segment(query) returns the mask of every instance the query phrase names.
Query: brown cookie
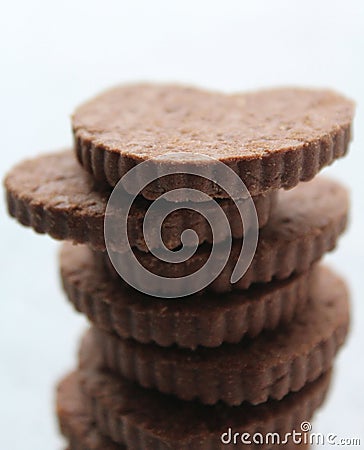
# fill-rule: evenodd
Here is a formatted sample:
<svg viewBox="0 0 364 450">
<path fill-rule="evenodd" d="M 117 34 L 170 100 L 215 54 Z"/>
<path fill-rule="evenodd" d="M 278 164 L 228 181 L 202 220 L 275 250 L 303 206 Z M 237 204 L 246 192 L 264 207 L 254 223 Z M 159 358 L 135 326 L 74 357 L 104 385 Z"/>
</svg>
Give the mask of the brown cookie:
<svg viewBox="0 0 364 450">
<path fill-rule="evenodd" d="M 275 430 L 283 435 L 290 426 L 297 426 L 297 431 L 300 432 L 300 418 L 308 420 L 323 401 L 330 382 L 330 373 L 326 374 L 319 380 L 305 387 L 300 393 L 292 394 L 283 400 L 283 404 L 271 402 L 263 407 L 248 407 L 246 413 L 240 408 L 235 408 L 224 418 L 225 407 L 212 409 L 213 418 L 207 419 L 208 408 L 182 403 L 184 412 L 178 413 L 170 433 L 165 428 L 171 424 L 171 417 L 164 423 L 163 416 L 173 412 L 180 402 L 168 399 L 147 390 L 147 401 L 143 400 L 139 410 L 137 401 L 133 402 L 127 394 L 127 402 L 131 404 L 129 420 L 127 409 L 122 406 L 120 419 L 125 423 L 125 437 L 122 441 L 129 441 L 128 447 L 121 443 L 117 444 L 99 431 L 90 411 L 89 405 L 90 401 L 81 390 L 80 372 L 73 372 L 60 381 L 57 391 L 57 414 L 62 434 L 69 440 L 69 450 L 121 450 L 132 449 L 137 450 L 175 449 L 182 450 L 187 448 L 187 439 L 191 441 L 191 449 L 207 449 L 232 448 L 226 444 L 222 444 L 220 433 L 228 432 L 229 426 L 237 425 L 237 430 L 246 431 L 245 426 L 252 435 L 255 430 L 259 433 L 269 430 Z M 308 444 L 295 444 L 289 441 L 286 445 L 268 447 L 276 449 L 280 448 L 289 450 L 309 448 Z M 122 381 L 117 388 L 116 399 L 122 398 L 127 383 Z M 167 411 L 159 410 L 155 421 L 151 413 L 159 405 L 168 407 Z M 243 448 L 250 449 L 267 448 L 268 445 L 251 445 L 245 444 Z M 198 437 L 193 435 L 194 417 L 196 417 L 197 433 L 202 434 L 200 443 Z M 189 435 L 186 439 L 180 438 L 182 427 L 187 427 Z M 131 392 L 140 395 L 145 391 L 132 385 Z M 309 442 L 309 434 L 302 435 L 302 442 Z M 99 420 L 108 420 L 114 427 L 113 418 L 107 419 L 102 416 Z M 175 440 L 171 435 L 175 429 L 178 433 Z M 106 377 L 102 390 L 108 389 Z M 151 402 L 155 396 L 157 401 L 155 407 Z M 299 405 L 301 401 L 304 411 L 300 412 Z M 225 443 L 229 439 L 229 435 L 224 435 Z M 111 385 L 116 382 L 115 378 L 111 377 Z M 234 419 L 234 423 L 229 423 L 230 416 Z M 213 427 L 210 433 L 208 427 L 210 423 Z M 184 419 L 183 423 L 176 422 L 180 418 Z M 102 427 L 107 431 L 109 424 Z M 193 416 L 188 416 L 190 408 Z M 263 431 L 259 428 L 263 421 Z M 110 391 L 108 395 L 113 395 L 114 391 Z M 114 407 L 109 413 L 115 412 Z M 116 432 L 121 435 L 120 429 Z"/>
<path fill-rule="evenodd" d="M 280 191 L 278 195 L 278 201 L 266 226 L 260 230 L 257 248 L 252 262 L 249 268 L 242 278 L 232 285 L 230 279 L 240 254 L 241 241 L 234 240 L 229 258 L 221 273 L 216 278 L 206 289 L 217 292 L 246 289 L 253 283 L 265 283 L 274 279 L 283 279 L 288 277 L 293 273 L 299 273 L 306 270 L 326 253 L 334 248 L 339 236 L 345 228 L 347 223 L 349 202 L 347 190 L 339 183 L 323 177 L 318 177 L 308 183 L 303 183 L 290 191 Z M 150 253 L 134 252 L 138 260 L 149 271 L 160 276 L 181 279 L 175 281 L 177 286 L 186 282 L 184 278 L 204 266 L 210 255 L 211 249 L 208 245 L 202 245 L 185 263 L 165 263 Z M 105 267 L 115 277 L 120 279 L 119 275 L 111 264 L 107 252 L 94 253 L 100 267 Z M 148 292 L 155 291 L 158 296 L 164 294 L 164 285 L 158 279 L 153 286 L 151 281 L 148 285 Z M 135 266 L 124 260 L 124 254 L 114 253 L 119 268 L 127 264 L 130 271 Z M 139 274 L 136 270 L 134 282 L 137 286 L 144 281 L 138 278 Z M 223 259 L 226 251 L 222 251 L 217 257 Z"/>
<path fill-rule="evenodd" d="M 70 240 L 76 243 L 86 243 L 96 250 L 105 250 L 104 231 L 105 210 L 110 193 L 110 188 L 97 188 L 94 181 L 79 165 L 70 151 L 61 152 L 45 155 L 22 162 L 11 170 L 5 180 L 9 213 L 24 225 L 33 227 L 38 233 L 47 233 L 57 239 Z M 212 233 L 207 221 L 202 215 L 190 209 L 180 209 L 171 213 L 162 224 L 162 235 L 165 245 L 172 250 L 181 245 L 181 233 L 188 228 L 195 230 L 199 237 L 199 242 L 212 242 Z M 130 245 L 142 251 L 148 251 L 143 235 L 143 221 L 145 214 L 151 203 L 139 195 L 130 210 L 128 231 Z M 232 199 L 221 199 L 218 203 L 231 225 L 231 234 L 233 238 L 241 238 L 244 234 L 239 212 Z M 256 209 L 259 225 L 264 226 L 267 222 L 277 196 L 275 191 L 253 198 Z M 215 241 L 219 242 L 227 238 L 223 231 L 216 230 Z M 206 211 L 212 210 L 214 202 L 204 202 L 202 209 Z M 123 251 L 117 244 L 116 249 Z"/>
<path fill-rule="evenodd" d="M 273 329 L 280 323 L 286 323 L 305 306 L 308 296 L 311 272 L 307 271 L 299 275 L 292 276 L 288 279 L 255 286 L 248 290 L 221 295 L 206 293 L 202 295 L 195 295 L 182 299 L 159 299 L 147 296 L 120 284 L 118 280 L 110 278 L 104 270 L 98 270 L 90 250 L 84 246 L 76 247 L 66 243 L 61 250 L 61 276 L 64 289 L 69 299 L 77 310 L 85 314 L 96 326 L 125 338 L 131 337 L 140 342 L 145 343 L 153 341 L 163 346 L 169 346 L 175 343 L 182 347 L 194 348 L 199 345 L 210 347 L 217 347 L 223 342 L 239 342 L 244 335 L 255 336 L 265 329 Z"/>
<path fill-rule="evenodd" d="M 225 94 L 175 85 L 136 84 L 118 87 L 105 92 L 79 107 L 75 112 L 72 120 L 75 142 L 75 151 L 80 162 L 96 179 L 105 181 L 114 186 L 123 175 L 137 164 L 151 158 L 173 152 L 183 152 L 207 155 L 224 163 L 238 174 L 252 195 L 257 195 L 268 190 L 294 187 L 298 182 L 312 179 L 320 169 L 346 153 L 350 139 L 350 131 L 353 114 L 353 102 L 331 91 L 293 88 L 279 88 L 248 93 Z M 143 190 L 145 198 L 153 199 L 165 192 L 177 187 L 186 186 L 203 191 L 214 197 L 225 197 L 226 193 L 213 182 L 214 166 L 210 160 L 211 174 L 208 166 L 204 168 L 206 179 L 177 173 L 158 180 Z M 153 167 L 157 177 L 161 166 L 175 169 L 178 165 L 175 159 L 165 158 Z M 185 155 L 178 159 L 182 166 L 188 161 Z"/>
<path fill-rule="evenodd" d="M 221 400 L 230 405 L 238 405 L 244 402 L 255 404 L 263 403 L 270 398 L 281 400 L 288 392 L 300 390 L 306 383 L 314 380 L 331 367 L 335 354 L 344 341 L 348 330 L 349 322 L 348 292 L 343 281 L 326 268 L 318 267 L 311 282 L 309 302 L 305 310 L 288 324 L 270 332 L 264 332 L 253 340 L 243 339 L 239 344 L 225 344 L 213 349 L 201 347 L 191 350 L 174 347 L 163 348 L 155 344 L 142 344 L 130 339 L 122 339 L 93 327 L 89 332 L 93 349 L 102 356 L 103 366 L 145 387 L 155 388 L 164 393 L 173 394 L 184 400 L 197 399 L 206 404 L 214 404 Z"/>
<path fill-rule="evenodd" d="M 145 449 L 176 449 L 180 450 L 195 449 L 211 450 L 229 448 L 221 440 L 221 435 L 231 428 L 233 432 L 263 433 L 276 432 L 282 436 L 287 432 L 300 431 L 301 422 L 310 420 L 315 410 L 321 405 L 329 384 L 330 373 L 328 372 L 296 393 L 288 394 L 282 401 L 270 400 L 263 404 L 256 406 L 245 404 L 233 408 L 222 403 L 211 406 L 204 405 L 196 401 L 187 402 L 170 395 L 162 394 L 155 390 L 143 388 L 102 368 L 102 364 L 90 341 L 84 339 L 80 352 L 80 370 L 79 375 L 80 387 L 85 396 L 85 406 L 95 420 L 100 431 L 116 442 L 126 445 L 128 449 L 140 450 Z M 270 446 L 250 446 L 246 448 L 270 448 Z"/>
<path fill-rule="evenodd" d="M 80 389 L 77 372 L 73 372 L 67 376 L 58 384 L 56 402 L 58 420 L 61 433 L 66 437 L 69 443 L 67 450 L 128 450 L 124 445 L 115 443 L 109 438 L 101 434 L 98 430 L 95 422 L 85 407 L 86 400 L 84 395 Z"/>
</svg>

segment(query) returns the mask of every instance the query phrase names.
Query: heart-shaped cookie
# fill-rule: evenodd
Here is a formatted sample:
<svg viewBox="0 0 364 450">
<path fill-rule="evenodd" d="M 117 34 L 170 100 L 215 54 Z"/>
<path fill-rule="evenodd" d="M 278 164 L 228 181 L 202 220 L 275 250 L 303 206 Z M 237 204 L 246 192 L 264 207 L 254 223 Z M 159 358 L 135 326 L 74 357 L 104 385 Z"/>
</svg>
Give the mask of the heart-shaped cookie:
<svg viewBox="0 0 364 450">
<path fill-rule="evenodd" d="M 204 155 L 224 163 L 238 174 L 253 196 L 272 189 L 293 187 L 300 181 L 306 181 L 314 177 L 319 170 L 345 154 L 348 148 L 354 103 L 330 90 L 279 88 L 248 93 L 227 94 L 176 85 L 138 84 L 118 87 L 105 92 L 79 107 L 75 112 L 72 119 L 75 142 L 75 150 L 80 163 L 99 180 L 104 180 L 113 186 L 127 172 L 139 163 L 163 155 L 154 167 L 156 177 L 167 165 L 173 174 L 159 179 L 144 188 L 142 192 L 147 199 L 154 199 L 164 192 L 183 186 L 200 190 L 214 197 L 226 197 L 226 192 L 212 181 L 216 170 L 212 159 L 202 162 L 205 179 L 182 173 L 175 173 L 186 165 L 191 154 Z M 170 157 L 170 153 L 180 154 L 180 158 Z"/>
</svg>

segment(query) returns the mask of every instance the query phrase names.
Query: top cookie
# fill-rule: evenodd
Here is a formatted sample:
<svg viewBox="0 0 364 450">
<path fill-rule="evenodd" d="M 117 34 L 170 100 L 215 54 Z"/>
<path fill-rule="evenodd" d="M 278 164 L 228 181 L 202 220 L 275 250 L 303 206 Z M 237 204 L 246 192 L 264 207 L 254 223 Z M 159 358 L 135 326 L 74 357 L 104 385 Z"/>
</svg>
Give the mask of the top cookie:
<svg viewBox="0 0 364 450">
<path fill-rule="evenodd" d="M 350 131 L 354 108 L 352 102 L 332 91 L 294 88 L 279 88 L 248 93 L 226 94 L 177 85 L 137 84 L 117 87 L 103 93 L 79 107 L 73 115 L 72 122 L 75 140 L 75 150 L 81 164 L 99 180 L 103 180 L 114 186 L 123 175 L 135 165 L 151 158 L 173 152 L 183 152 L 207 155 L 227 164 L 241 177 L 253 196 L 272 189 L 293 187 L 300 181 L 308 181 L 323 167 L 345 154 L 350 140 Z M 190 177 L 175 174 L 161 179 L 146 187 L 142 192 L 145 197 L 153 200 L 162 193 L 181 186 L 196 187 L 214 197 L 224 197 L 224 192 L 211 181 L 198 178 L 198 182 L 193 182 Z M 176 164 L 176 160 L 166 157 L 159 164 Z M 187 163 L 186 155 L 181 155 L 178 163 Z"/>
</svg>

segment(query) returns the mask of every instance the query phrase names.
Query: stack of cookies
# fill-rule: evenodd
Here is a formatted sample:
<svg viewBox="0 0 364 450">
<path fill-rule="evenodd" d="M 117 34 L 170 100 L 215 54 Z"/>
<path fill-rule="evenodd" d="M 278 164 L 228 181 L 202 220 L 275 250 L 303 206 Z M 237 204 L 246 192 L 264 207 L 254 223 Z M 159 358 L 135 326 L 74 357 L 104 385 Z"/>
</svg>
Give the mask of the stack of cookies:
<svg viewBox="0 0 364 450">
<path fill-rule="evenodd" d="M 324 254 L 334 248 L 348 221 L 348 197 L 346 189 L 335 181 L 314 175 L 347 152 L 354 107 L 350 101 L 332 91 L 283 88 L 243 94 L 229 95 L 180 86 L 140 84 L 114 88 L 79 107 L 72 118 L 75 148 L 30 159 L 13 168 L 5 180 L 9 213 L 23 224 L 57 239 L 71 241 L 61 248 L 60 268 L 64 291 L 77 310 L 87 315 L 92 325 L 83 337 L 79 352 L 79 367 L 60 382 L 57 391 L 57 412 L 61 428 L 71 450 L 161 449 L 295 448 L 299 441 L 292 438 L 292 431 L 301 432 L 306 445 L 311 416 L 324 400 L 335 355 L 345 339 L 349 323 L 348 291 L 344 282 L 335 272 L 319 263 Z M 173 263 L 158 257 L 158 240 L 154 228 L 146 240 L 143 225 L 148 210 L 162 195 L 164 204 L 173 203 L 174 210 L 162 221 L 160 232 L 166 254 L 188 249 L 191 242 L 182 239 L 186 228 L 194 231 L 196 247 L 185 262 Z M 119 188 L 134 201 L 127 213 L 128 250 L 124 242 L 111 248 L 105 230 L 108 202 Z M 228 240 L 232 245 L 222 270 L 211 271 L 211 281 L 201 287 L 188 277 L 208 263 L 210 252 Z M 244 183 L 252 198 L 235 191 L 234 198 L 216 181 L 214 161 L 222 163 Z M 119 181 L 146 161 L 152 161 L 153 181 L 136 194 Z M 241 248 L 254 227 L 259 230 L 256 248 L 244 274 L 233 281 L 234 269 L 242 259 Z M 137 276 L 131 287 L 120 275 L 132 265 L 126 256 L 130 248 L 138 263 L 156 276 L 152 284 Z M 213 230 L 200 208 L 208 215 L 222 210 L 229 225 L 230 237 L 224 227 Z M 185 155 L 203 155 L 204 178 L 180 170 L 202 165 Z M 186 287 L 181 295 L 165 295 L 166 278 Z M 246 224 L 240 213 L 246 203 L 254 204 L 255 219 Z M 204 197 L 183 197 L 183 188 L 204 192 Z M 137 186 L 142 172 L 136 171 L 134 180 Z M 178 189 L 176 197 L 163 196 Z"/>
</svg>

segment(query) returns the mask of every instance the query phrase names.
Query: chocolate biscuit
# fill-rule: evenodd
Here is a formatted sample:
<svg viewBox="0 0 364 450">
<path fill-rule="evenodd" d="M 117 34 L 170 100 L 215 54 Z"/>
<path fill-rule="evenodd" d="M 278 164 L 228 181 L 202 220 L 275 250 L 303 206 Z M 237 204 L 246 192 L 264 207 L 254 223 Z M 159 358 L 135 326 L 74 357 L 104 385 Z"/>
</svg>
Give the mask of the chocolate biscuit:
<svg viewBox="0 0 364 450">
<path fill-rule="evenodd" d="M 168 404 L 168 409 L 164 414 L 173 413 L 179 402 L 165 398 L 147 391 L 148 401 L 143 401 L 139 411 L 137 399 L 134 404 L 128 395 L 128 403 L 132 404 L 129 421 L 126 408 L 122 408 L 121 417 L 125 425 L 125 436 L 124 441 L 131 441 L 130 447 L 120 443 L 117 444 L 99 431 L 88 406 L 89 401 L 81 389 L 80 373 L 76 371 L 70 374 L 60 381 L 57 390 L 57 414 L 62 434 L 68 439 L 70 444 L 68 450 L 121 450 L 132 449 L 137 450 L 175 449 L 182 450 L 188 448 L 186 441 L 190 440 L 191 450 L 198 449 L 210 450 L 224 448 L 229 448 L 228 444 L 222 444 L 220 434 L 227 433 L 224 437 L 226 443 L 229 439 L 228 428 L 236 424 L 239 428 L 230 431 L 248 431 L 253 435 L 255 431 L 259 433 L 263 433 L 269 430 L 276 430 L 283 436 L 289 429 L 290 425 L 300 432 L 299 423 L 300 418 L 309 419 L 324 400 L 330 381 L 331 373 L 326 374 L 319 380 L 307 386 L 299 393 L 291 394 L 284 400 L 282 405 L 273 401 L 263 407 L 248 407 L 245 416 L 242 408 L 235 408 L 225 417 L 225 408 L 211 408 L 214 418 L 208 419 L 208 408 L 198 406 L 195 411 L 193 403 L 190 407 L 182 401 L 183 413 L 177 413 L 176 420 L 183 418 L 183 423 L 175 423 L 170 434 L 165 428 L 170 425 L 170 418 L 164 423 L 162 410 L 158 410 L 158 416 L 154 422 L 152 415 L 154 409 Z M 308 448 L 308 444 L 293 444 L 290 440 L 285 444 L 280 446 L 274 445 L 269 448 L 276 449 L 282 448 L 290 450 Z M 194 423 L 193 416 L 198 417 L 196 425 L 201 438 L 193 435 Z M 268 448 L 267 445 L 251 445 L 245 444 L 244 448 L 249 449 Z M 132 386 L 132 394 L 143 395 L 143 389 Z M 187 428 L 189 435 L 186 439 L 182 437 L 179 429 Z M 119 386 L 121 396 L 128 383 L 122 382 Z M 151 403 L 154 394 L 157 400 L 154 407 Z M 176 429 L 178 434 L 174 440 L 172 433 Z M 299 403 L 302 403 L 303 411 L 299 412 Z M 230 417 L 234 417 L 234 423 L 229 423 Z M 303 442 L 309 442 L 308 433 L 306 440 L 302 437 Z M 189 418 L 189 408 L 192 412 L 193 417 Z M 253 411 L 253 416 L 249 418 L 249 411 Z M 107 432 L 109 424 L 103 427 Z M 116 399 L 121 398 L 118 391 Z M 258 428 L 264 423 L 262 431 Z M 110 425 L 115 426 L 110 419 Z M 121 434 L 121 429 L 116 432 Z M 99 420 L 105 420 L 104 416 Z M 211 432 L 208 426 L 212 426 Z M 143 417 L 143 413 L 148 415 Z"/>
<path fill-rule="evenodd" d="M 76 154 L 83 167 L 97 179 L 114 186 L 122 176 L 140 162 L 173 152 L 183 152 L 206 155 L 224 163 L 238 174 L 252 195 L 257 195 L 268 190 L 282 188 L 291 188 L 299 182 L 312 179 L 322 167 L 345 155 L 350 139 L 350 132 L 353 115 L 353 102 L 331 91 L 293 88 L 279 88 L 248 93 L 226 94 L 177 85 L 138 84 L 117 87 L 103 93 L 77 108 L 72 119 Z M 160 178 L 142 190 L 146 198 L 153 199 L 165 192 L 178 187 L 184 186 L 203 191 L 214 197 L 225 197 L 227 193 L 214 183 L 214 166 L 210 160 L 211 172 L 205 167 L 205 178 L 175 173 L 169 176 Z M 154 169 L 157 177 L 161 166 L 174 170 L 186 164 L 185 155 L 177 162 L 165 156 L 162 162 L 156 162 Z"/>
<path fill-rule="evenodd" d="M 309 301 L 304 311 L 300 312 L 290 323 L 269 332 L 264 332 L 254 339 L 243 339 L 239 344 L 225 344 L 213 349 L 201 347 L 191 350 L 174 347 L 163 348 L 155 344 L 142 344 L 130 339 L 122 339 L 93 327 L 89 332 L 94 351 L 100 354 L 105 367 L 145 387 L 155 388 L 164 393 L 173 394 L 184 400 L 196 399 L 206 404 L 214 404 L 221 400 L 230 405 L 238 405 L 244 402 L 255 404 L 263 403 L 270 398 L 281 400 L 288 392 L 300 390 L 307 382 L 313 381 L 330 368 L 335 355 L 345 339 L 348 329 L 349 321 L 348 293 L 344 282 L 327 268 L 318 267 L 311 281 Z"/>
<path fill-rule="evenodd" d="M 98 430 L 95 422 L 85 407 L 85 397 L 79 387 L 78 375 L 76 371 L 63 378 L 57 387 L 57 396 L 56 400 L 57 414 L 60 430 L 62 434 L 66 437 L 69 443 L 67 450 L 128 450 L 124 445 L 115 443 L 108 437 L 101 434 Z"/>
<path fill-rule="evenodd" d="M 162 394 L 153 389 L 145 389 L 102 368 L 102 363 L 88 340 L 82 342 L 80 353 L 80 370 L 78 374 L 80 388 L 84 394 L 84 404 L 101 432 L 116 442 L 126 445 L 128 449 L 138 450 L 151 449 L 166 450 L 171 448 L 180 450 L 195 449 L 211 450 L 228 448 L 221 440 L 221 435 L 230 428 L 237 432 L 261 433 L 278 432 L 281 436 L 294 430 L 300 431 L 300 426 L 303 421 L 309 421 L 317 408 L 322 404 L 330 381 L 330 372 L 328 372 L 296 393 L 289 394 L 280 401 L 272 400 L 260 405 L 245 404 L 235 407 L 230 407 L 221 403 L 211 406 L 204 405 L 195 401 L 187 402 L 170 395 Z M 272 448 L 259 445 L 250 448 Z"/>
<path fill-rule="evenodd" d="M 234 284 L 230 282 L 231 275 L 239 257 L 241 248 L 241 241 L 235 240 L 232 246 L 229 258 L 222 271 L 206 289 L 215 292 L 224 292 L 235 290 L 247 289 L 252 283 L 265 283 L 275 279 L 283 279 L 288 277 L 293 273 L 298 273 L 308 270 L 312 263 L 318 260 L 327 252 L 335 248 L 339 236 L 345 229 L 348 217 L 349 200 L 347 190 L 339 183 L 324 177 L 318 177 L 308 183 L 303 183 L 289 191 L 280 191 L 278 195 L 278 202 L 272 213 L 268 224 L 260 230 L 257 248 L 251 264 L 241 279 Z M 134 252 L 138 260 L 148 271 L 164 277 L 179 278 L 176 283 L 185 283 L 184 277 L 195 272 L 203 266 L 209 258 L 211 247 L 207 245 L 201 245 L 191 257 L 184 263 L 173 264 L 164 262 L 150 253 Z M 112 265 L 106 252 L 95 252 L 95 257 L 101 268 L 105 267 L 111 275 L 119 279 L 121 278 Z M 148 284 L 149 292 L 153 291 L 163 293 L 163 283 L 156 279 L 155 285 Z M 129 263 L 121 253 L 113 253 L 118 266 Z M 135 284 L 139 285 L 138 270 L 135 274 Z M 216 256 L 223 259 L 225 255 L 225 250 Z M 128 265 L 130 271 L 134 265 Z"/>
<path fill-rule="evenodd" d="M 246 291 L 228 293 L 223 296 L 211 293 L 190 296 L 183 299 L 159 299 L 142 294 L 120 283 L 118 279 L 113 279 L 103 270 L 98 269 L 89 249 L 84 246 L 76 247 L 66 243 L 61 250 L 61 276 L 64 289 L 69 299 L 77 310 L 85 314 L 96 326 L 125 338 L 132 338 L 142 343 L 155 342 L 162 346 L 169 346 L 175 343 L 182 347 L 194 348 L 199 345 L 210 347 L 217 347 L 223 342 L 239 342 L 245 334 L 254 337 L 264 329 L 275 329 L 279 323 L 288 323 L 293 316 L 303 309 L 308 298 L 311 271 L 292 276 L 288 279 L 255 286 Z"/>
<path fill-rule="evenodd" d="M 21 163 L 11 170 L 5 180 L 9 213 L 25 226 L 30 226 L 40 233 L 47 233 L 57 239 L 70 240 L 76 243 L 86 243 L 96 250 L 105 250 L 104 229 L 105 210 L 111 192 L 110 188 L 97 187 L 94 181 L 77 163 L 71 151 L 64 151 L 45 155 Z M 199 243 L 212 242 L 212 233 L 207 221 L 202 215 L 191 209 L 193 205 L 186 204 L 185 208 L 172 212 L 163 222 L 161 231 L 163 240 L 168 249 L 174 249 L 181 245 L 181 234 L 187 228 L 193 229 L 199 237 Z M 128 234 L 130 245 L 142 251 L 148 251 L 143 235 L 143 221 L 145 214 L 151 203 L 139 195 L 135 200 L 128 216 Z M 217 202 L 230 222 L 232 238 L 241 238 L 244 233 L 239 212 L 232 200 L 223 198 Z M 253 198 L 257 214 L 259 226 L 264 226 L 267 222 L 277 196 L 275 191 Z M 224 229 L 216 231 L 214 238 L 215 242 L 223 241 L 227 237 Z M 207 211 L 213 209 L 213 202 L 205 202 L 201 207 Z M 115 249 L 123 251 L 123 243 L 115 243 Z"/>
</svg>

